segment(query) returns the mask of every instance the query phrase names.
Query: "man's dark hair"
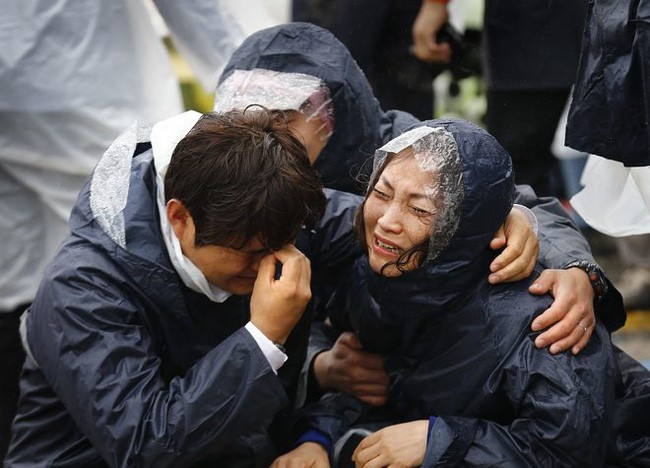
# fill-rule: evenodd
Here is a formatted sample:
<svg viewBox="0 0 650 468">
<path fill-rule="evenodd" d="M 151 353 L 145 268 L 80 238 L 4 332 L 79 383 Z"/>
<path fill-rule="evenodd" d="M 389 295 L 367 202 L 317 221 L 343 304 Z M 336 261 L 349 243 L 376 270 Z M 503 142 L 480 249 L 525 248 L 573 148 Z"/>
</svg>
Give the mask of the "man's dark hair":
<svg viewBox="0 0 650 468">
<path fill-rule="evenodd" d="M 311 225 L 324 210 L 325 199 L 318 173 L 311 167 L 304 145 L 290 133 L 283 113 L 256 107 L 247 110 L 205 114 L 175 148 L 165 179 L 165 199 L 175 198 L 182 202 L 192 217 L 196 227 L 195 245 L 217 245 L 240 249 L 257 236 L 264 246 L 271 250 L 278 250 L 284 245 L 294 240 L 303 225 Z"/>
</svg>

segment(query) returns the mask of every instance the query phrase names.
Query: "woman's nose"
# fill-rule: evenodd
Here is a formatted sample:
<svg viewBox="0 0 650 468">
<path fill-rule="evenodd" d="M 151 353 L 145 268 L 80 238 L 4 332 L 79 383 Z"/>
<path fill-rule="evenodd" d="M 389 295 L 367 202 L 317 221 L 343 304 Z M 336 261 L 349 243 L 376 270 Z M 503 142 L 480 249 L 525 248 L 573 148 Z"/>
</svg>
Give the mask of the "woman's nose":
<svg viewBox="0 0 650 468">
<path fill-rule="evenodd" d="M 378 223 L 383 230 L 393 232 L 400 232 L 402 228 L 401 211 L 399 207 L 395 204 L 390 204 L 379 218 Z"/>
</svg>

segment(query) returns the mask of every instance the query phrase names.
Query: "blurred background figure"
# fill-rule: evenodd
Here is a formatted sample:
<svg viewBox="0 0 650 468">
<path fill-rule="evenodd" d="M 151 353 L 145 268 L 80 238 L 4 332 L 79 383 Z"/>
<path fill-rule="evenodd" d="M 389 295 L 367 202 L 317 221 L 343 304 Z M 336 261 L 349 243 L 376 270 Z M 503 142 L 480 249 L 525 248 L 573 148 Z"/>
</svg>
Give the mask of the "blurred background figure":
<svg viewBox="0 0 650 468">
<path fill-rule="evenodd" d="M 480 73 L 480 60 L 473 60 L 472 52 L 477 51 L 479 38 L 472 36 L 475 40 L 469 45 L 458 31 L 463 29 L 466 10 L 471 0 L 457 0 L 450 6 L 454 11 L 452 27 L 447 21 L 446 0 L 410 0 L 292 0 L 292 21 L 311 22 L 329 30 L 347 47 L 368 79 L 383 109 L 397 108 L 406 111 L 423 120 L 433 118 L 435 104 L 434 100 L 433 79 L 446 69 L 454 70 L 454 79 Z M 414 54 L 413 29 L 419 21 L 428 21 L 422 16 L 421 8 L 441 8 L 446 14 L 438 19 L 437 27 L 445 26 L 445 30 L 439 34 L 437 40 L 432 34 L 431 39 L 436 50 L 435 60 L 424 60 Z M 452 48 L 457 48 L 457 57 L 452 58 Z"/>
<path fill-rule="evenodd" d="M 485 77 L 487 89 L 487 110 L 485 120 L 487 128 L 511 154 L 517 183 L 531 185 L 539 196 L 554 196 L 561 198 L 564 194 L 557 160 L 551 152 L 551 145 L 574 81 L 580 53 L 580 46 L 587 5 L 584 0 L 531 0 L 524 2 L 514 2 L 503 0 L 486 0 L 484 17 Z"/>
<path fill-rule="evenodd" d="M 13 0 L 3 3 L 0 21 L 0 200 L 0 355 L 0 459 L 4 458 L 17 396 L 18 375 L 24 358 L 18 333 L 19 317 L 32 300 L 47 263 L 68 231 L 67 219 L 80 187 L 110 143 L 136 120 L 157 121 L 183 111 L 183 105 L 178 81 L 165 46 L 151 19 L 149 0 L 84 1 Z M 222 67 L 243 38 L 243 34 L 235 22 L 213 0 L 155 0 L 155 7 L 165 22 L 175 46 L 182 54 L 206 89 L 213 90 Z"/>
<path fill-rule="evenodd" d="M 291 0 L 215 0 L 226 10 L 232 15 L 245 34 L 247 36 L 259 30 L 290 21 L 292 4 Z"/>
<path fill-rule="evenodd" d="M 628 310 L 650 310 L 650 128 L 650 32 L 646 29 L 650 4 L 642 0 L 596 0 L 590 3 L 583 39 L 581 59 L 568 120 L 566 140 L 568 146 L 590 154 L 582 178 L 584 189 L 572 198 L 571 203 L 590 226 L 603 233 L 616 237 L 616 244 L 624 267 L 618 285 Z"/>
<path fill-rule="evenodd" d="M 346 45 L 366 75 L 383 108 L 398 108 L 409 112 L 421 119 L 431 118 L 436 107 L 432 82 L 443 70 L 451 70 L 455 82 L 468 76 L 484 76 L 487 93 L 487 112 L 482 123 L 512 155 L 518 183 L 530 184 L 539 195 L 564 195 L 558 164 L 550 149 L 558 122 L 566 105 L 577 67 L 586 8 L 584 0 L 536 0 L 522 4 L 496 0 L 477 2 L 465 0 L 294 0 L 292 6 L 292 20 L 312 22 L 330 30 Z M 458 33 L 464 30 L 465 19 L 477 9 L 483 12 L 482 47 L 480 43 L 481 36 Z M 452 93 L 457 93 L 457 86 L 451 86 Z M 480 46 L 484 52 L 481 61 Z"/>
<path fill-rule="evenodd" d="M 406 111 L 421 119 L 431 118 L 433 114 L 433 98 L 432 77 L 427 75 L 424 62 L 418 68 L 418 60 L 408 52 L 411 45 L 411 27 L 418 13 L 421 0 L 292 0 L 292 20 L 313 23 L 331 31 L 349 50 L 368 79 L 382 107 L 386 109 L 398 108 Z M 410 73 L 401 75 L 404 65 L 410 69 Z M 425 75 L 419 79 L 413 75 L 417 72 Z"/>
</svg>

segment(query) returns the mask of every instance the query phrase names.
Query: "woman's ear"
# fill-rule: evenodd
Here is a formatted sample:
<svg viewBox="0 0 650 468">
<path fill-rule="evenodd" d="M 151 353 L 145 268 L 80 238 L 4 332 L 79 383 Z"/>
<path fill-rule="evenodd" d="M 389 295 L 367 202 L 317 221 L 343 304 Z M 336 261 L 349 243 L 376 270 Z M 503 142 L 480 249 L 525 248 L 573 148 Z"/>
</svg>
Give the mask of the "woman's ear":
<svg viewBox="0 0 650 468">
<path fill-rule="evenodd" d="M 180 200 L 171 198 L 166 205 L 166 212 L 167 218 L 173 230 L 181 245 L 188 241 L 193 243 L 194 239 L 194 225 L 193 220 L 188 210 Z"/>
</svg>

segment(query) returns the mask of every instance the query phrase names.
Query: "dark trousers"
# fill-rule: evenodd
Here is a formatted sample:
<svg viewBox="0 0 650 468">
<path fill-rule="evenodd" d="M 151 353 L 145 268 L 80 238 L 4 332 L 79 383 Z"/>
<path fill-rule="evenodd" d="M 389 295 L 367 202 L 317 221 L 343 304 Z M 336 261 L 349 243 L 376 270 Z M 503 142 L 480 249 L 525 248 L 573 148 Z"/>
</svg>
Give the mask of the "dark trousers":
<svg viewBox="0 0 650 468">
<path fill-rule="evenodd" d="M 422 120 L 431 119 L 433 115 L 434 99 L 432 84 L 432 78 L 424 65 L 408 52 L 412 43 L 411 29 L 420 7 L 422 0 L 293 0 L 292 5 L 292 20 L 311 22 L 329 30 L 345 45 L 368 79 L 379 102 L 383 109 L 399 109 L 410 113 Z"/>
<path fill-rule="evenodd" d="M 513 91 L 488 91 L 486 121 L 487 129 L 511 155 L 515 172 L 515 183 L 532 185 L 538 196 L 563 196 L 558 176 L 558 164 L 550 149 L 558 123 L 568 99 L 570 88 L 555 90 Z"/>
<path fill-rule="evenodd" d="M 0 313 L 0 461 L 4 461 L 10 440 L 12 420 L 15 414 L 19 393 L 19 378 L 25 355 L 19 334 L 19 318 L 28 305 L 24 305 L 9 313 Z"/>
</svg>

